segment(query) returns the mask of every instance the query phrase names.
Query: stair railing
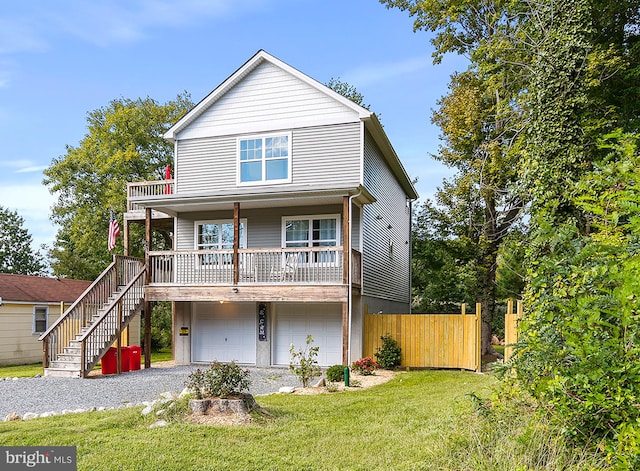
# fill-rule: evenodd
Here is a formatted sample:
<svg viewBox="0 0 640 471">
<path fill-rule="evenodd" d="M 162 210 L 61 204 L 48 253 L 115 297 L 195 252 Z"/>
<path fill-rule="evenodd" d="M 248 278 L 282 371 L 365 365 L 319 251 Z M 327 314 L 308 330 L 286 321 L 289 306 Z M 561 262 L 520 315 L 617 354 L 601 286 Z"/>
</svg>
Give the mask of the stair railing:
<svg viewBox="0 0 640 471">
<path fill-rule="evenodd" d="M 43 342 L 43 367 L 47 368 L 57 357 L 82 330 L 91 324 L 99 309 L 109 303 L 109 298 L 113 296 L 119 286 L 126 285 L 134 275 L 141 271 L 144 266 L 144 260 L 132 257 L 114 255 L 113 261 L 87 289 L 38 339 Z"/>
<path fill-rule="evenodd" d="M 81 377 L 85 377 L 110 347 L 133 318 L 143 308 L 146 268 L 142 268 L 108 305 L 104 307 L 104 311 L 92 324 L 86 331 L 75 339 L 81 343 Z"/>
</svg>

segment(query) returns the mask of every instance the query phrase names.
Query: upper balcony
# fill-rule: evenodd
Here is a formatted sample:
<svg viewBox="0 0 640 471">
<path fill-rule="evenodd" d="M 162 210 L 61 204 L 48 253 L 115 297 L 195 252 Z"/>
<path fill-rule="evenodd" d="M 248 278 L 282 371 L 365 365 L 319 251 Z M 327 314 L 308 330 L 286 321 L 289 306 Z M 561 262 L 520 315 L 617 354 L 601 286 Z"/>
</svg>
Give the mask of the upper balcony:
<svg viewBox="0 0 640 471">
<path fill-rule="evenodd" d="M 127 211 L 124 217 L 128 220 L 145 220 L 145 208 L 133 201 L 134 198 L 141 197 L 156 196 L 173 194 L 175 191 L 175 186 L 173 178 L 168 180 L 133 182 L 127 182 Z M 154 210 L 152 213 L 152 219 L 162 219 L 171 218 L 167 214 Z"/>
</svg>

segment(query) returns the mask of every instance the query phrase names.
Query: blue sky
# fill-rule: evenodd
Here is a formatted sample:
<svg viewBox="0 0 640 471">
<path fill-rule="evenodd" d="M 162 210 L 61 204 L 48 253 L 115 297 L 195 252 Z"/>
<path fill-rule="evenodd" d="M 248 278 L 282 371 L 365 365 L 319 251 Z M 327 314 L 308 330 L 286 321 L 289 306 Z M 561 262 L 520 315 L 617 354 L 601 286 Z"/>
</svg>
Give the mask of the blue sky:
<svg viewBox="0 0 640 471">
<path fill-rule="evenodd" d="M 387 133 L 410 176 L 419 178 L 417 188 L 422 198 L 430 196 L 449 171 L 428 156 L 437 151 L 439 130 L 429 122 L 438 98 L 446 93 L 450 74 L 467 66 L 461 57 L 448 57 L 441 65 L 432 65 L 430 35 L 424 32 L 413 33 L 412 20 L 406 13 L 387 9 L 376 0 L 318 1 L 304 0 L 94 0 L 35 0 L 5 4 L 0 15 L 0 205 L 19 212 L 36 245 L 53 243 L 56 229 L 48 218 L 55 198 L 42 183 L 42 170 L 65 153 L 65 145 L 77 146 L 86 132 L 86 113 L 108 104 L 111 99 L 149 97 L 163 103 L 186 90 L 197 103 L 261 48 L 324 84 L 336 77 L 356 87 L 380 118 Z"/>
</svg>

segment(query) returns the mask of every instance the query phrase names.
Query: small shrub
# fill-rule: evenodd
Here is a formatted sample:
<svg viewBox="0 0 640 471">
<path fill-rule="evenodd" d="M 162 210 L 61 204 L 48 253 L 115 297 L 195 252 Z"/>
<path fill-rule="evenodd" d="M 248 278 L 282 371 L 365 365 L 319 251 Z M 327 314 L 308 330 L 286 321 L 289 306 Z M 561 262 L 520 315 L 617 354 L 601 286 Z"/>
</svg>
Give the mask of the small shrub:
<svg viewBox="0 0 640 471">
<path fill-rule="evenodd" d="M 197 399 L 203 399 L 204 395 L 205 377 L 204 372 L 198 368 L 193 372 L 189 374 L 185 383 L 185 386 L 189 389 L 195 394 Z"/>
<path fill-rule="evenodd" d="M 351 370 L 362 375 L 373 375 L 378 367 L 377 363 L 370 357 L 365 357 L 352 363 Z"/>
<path fill-rule="evenodd" d="M 229 363 L 223 363 L 218 361 L 214 361 L 208 370 L 202 371 L 199 369 L 189 375 L 185 385 L 193 391 L 198 399 L 206 397 L 216 397 L 225 398 L 238 395 L 243 391 L 248 389 L 251 383 L 249 370 L 243 369 L 233 361 Z"/>
<path fill-rule="evenodd" d="M 381 337 L 382 344 L 375 353 L 378 365 L 382 368 L 387 369 L 393 369 L 399 366 L 401 362 L 401 349 L 396 340 L 391 337 L 389 333 Z"/>
<path fill-rule="evenodd" d="M 316 359 L 319 349 L 317 346 L 310 346 L 313 342 L 313 338 L 311 335 L 307 335 L 306 342 L 306 346 L 304 349 L 296 351 L 295 346 L 291 343 L 290 350 L 290 356 L 291 356 L 289 368 L 293 373 L 297 375 L 303 387 L 307 387 L 311 379 L 320 375 L 321 371 Z"/>
<path fill-rule="evenodd" d="M 344 379 L 344 371 L 345 365 L 333 365 L 327 369 L 326 373 L 326 377 L 327 381 L 332 382 L 342 382 Z"/>
</svg>

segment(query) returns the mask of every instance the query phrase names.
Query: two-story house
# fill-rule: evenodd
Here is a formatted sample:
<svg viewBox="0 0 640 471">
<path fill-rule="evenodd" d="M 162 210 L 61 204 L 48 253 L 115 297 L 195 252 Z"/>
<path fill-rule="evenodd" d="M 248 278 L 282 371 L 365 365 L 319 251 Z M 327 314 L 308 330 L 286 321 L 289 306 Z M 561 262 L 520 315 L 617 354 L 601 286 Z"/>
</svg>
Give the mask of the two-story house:
<svg viewBox="0 0 640 471">
<path fill-rule="evenodd" d="M 411 204 L 418 196 L 376 115 L 262 50 L 258 52 L 168 130 L 164 137 L 175 144 L 173 180 L 130 183 L 125 228 L 132 221 L 144 219 L 147 227 L 147 247 L 151 248 L 151 228 L 161 223 L 173 226 L 173 251 L 147 251 L 143 298 L 146 302 L 173 301 L 174 358 L 177 364 L 231 360 L 256 366 L 289 365 L 291 344 L 303 348 L 307 334 L 313 335 L 320 365 L 346 364 L 362 355 L 363 311 L 410 312 Z"/>
</svg>

